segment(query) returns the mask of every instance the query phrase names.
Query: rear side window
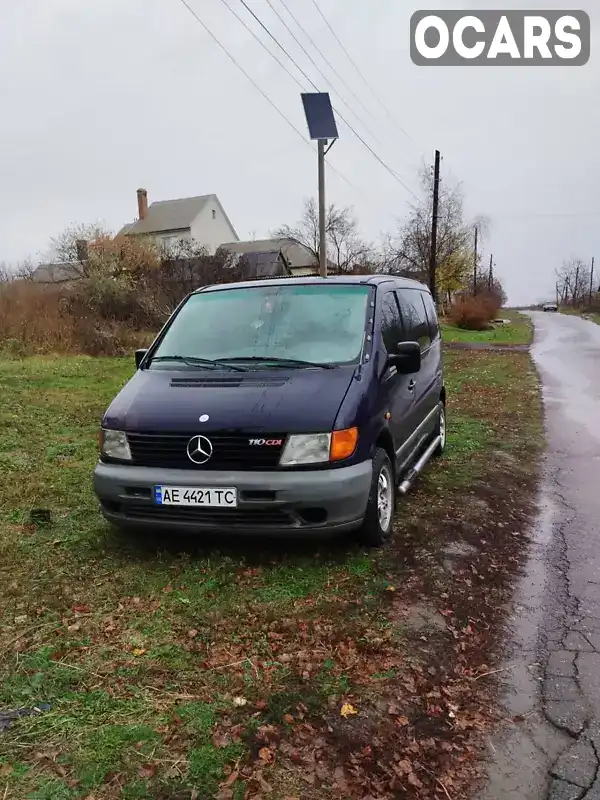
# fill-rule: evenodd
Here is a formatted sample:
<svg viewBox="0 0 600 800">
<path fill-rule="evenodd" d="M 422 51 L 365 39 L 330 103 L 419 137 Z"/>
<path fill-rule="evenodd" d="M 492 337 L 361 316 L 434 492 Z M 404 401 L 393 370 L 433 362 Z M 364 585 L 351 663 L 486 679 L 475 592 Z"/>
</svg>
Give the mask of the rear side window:
<svg viewBox="0 0 600 800">
<path fill-rule="evenodd" d="M 418 341 L 422 350 L 426 349 L 431 343 L 430 327 L 422 297 L 422 293 L 417 290 L 410 290 L 398 290 L 398 297 L 400 304 L 402 316 L 404 324 L 404 338 L 408 341 Z"/>
<path fill-rule="evenodd" d="M 381 323 L 383 340 L 388 354 L 396 352 L 397 344 L 403 340 L 402 320 L 394 291 L 389 291 L 383 296 Z"/>
<path fill-rule="evenodd" d="M 438 340 L 440 333 L 439 324 L 435 304 L 431 295 L 427 292 L 421 292 L 421 296 L 425 307 L 426 314 L 429 324 L 430 335 L 432 342 Z"/>
</svg>

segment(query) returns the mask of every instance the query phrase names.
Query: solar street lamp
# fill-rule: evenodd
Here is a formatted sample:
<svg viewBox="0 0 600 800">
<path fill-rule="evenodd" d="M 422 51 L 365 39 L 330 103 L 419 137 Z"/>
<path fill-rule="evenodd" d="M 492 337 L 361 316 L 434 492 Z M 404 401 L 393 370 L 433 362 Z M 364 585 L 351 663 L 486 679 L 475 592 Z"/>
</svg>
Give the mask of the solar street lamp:
<svg viewBox="0 0 600 800">
<path fill-rule="evenodd" d="M 326 209 L 325 196 L 325 163 L 326 145 L 331 141 L 327 152 L 339 137 L 329 93 L 302 93 L 302 98 L 305 114 L 311 140 L 316 140 L 318 144 L 318 188 L 319 210 L 319 273 L 321 277 L 327 277 Z"/>
</svg>

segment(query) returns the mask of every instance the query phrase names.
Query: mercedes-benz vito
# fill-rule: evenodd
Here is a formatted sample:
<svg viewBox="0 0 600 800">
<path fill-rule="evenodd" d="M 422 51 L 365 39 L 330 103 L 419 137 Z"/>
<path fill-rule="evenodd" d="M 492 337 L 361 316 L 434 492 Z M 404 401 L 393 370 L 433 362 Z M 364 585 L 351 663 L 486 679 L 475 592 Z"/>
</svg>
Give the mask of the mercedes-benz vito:
<svg viewBox="0 0 600 800">
<path fill-rule="evenodd" d="M 267 280 L 205 287 L 191 294 L 179 305 L 148 350 L 136 352 L 137 371 L 108 408 L 102 423 L 100 457 L 94 473 L 94 485 L 105 518 L 118 526 L 183 531 L 286 535 L 357 531 L 365 545 L 380 546 L 391 537 L 396 497 L 408 489 L 429 458 L 444 451 L 446 431 L 440 333 L 433 298 L 425 286 L 403 278 L 367 276 Z"/>
</svg>

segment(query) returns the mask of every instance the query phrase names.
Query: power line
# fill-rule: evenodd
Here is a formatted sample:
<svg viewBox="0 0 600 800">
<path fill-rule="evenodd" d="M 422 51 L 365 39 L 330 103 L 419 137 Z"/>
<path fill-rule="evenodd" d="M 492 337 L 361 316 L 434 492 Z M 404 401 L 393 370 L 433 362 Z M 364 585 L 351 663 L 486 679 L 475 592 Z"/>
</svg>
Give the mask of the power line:
<svg viewBox="0 0 600 800">
<path fill-rule="evenodd" d="M 196 20 L 200 24 L 213 40 L 249 81 L 254 87 L 284 120 L 289 127 L 299 136 L 304 145 L 308 146 L 314 154 L 314 147 L 309 143 L 305 137 L 268 96 L 208 27 L 193 9 L 190 5 L 187 0 L 180 0 Z M 267 51 L 298 84 L 302 88 L 301 84 L 297 80 L 289 71 L 251 30 L 235 12 L 230 7 L 230 9 L 244 26 L 249 30 Z M 344 174 L 329 163 L 329 168 L 349 186 L 360 193 L 365 194 L 364 190 L 352 183 Z M 223 0 L 224 4 L 229 8 L 228 4 Z"/>
<path fill-rule="evenodd" d="M 234 9 L 227 0 L 220 0 L 222 3 L 236 18 L 253 37 L 291 78 L 299 87 L 303 92 L 306 88 L 278 57 L 267 48 L 265 44 L 252 29 Z M 274 38 L 270 32 L 256 16 L 253 11 L 246 6 L 250 12 L 257 20 L 270 36 Z M 295 65 L 310 83 L 310 79 L 298 65 Z M 276 44 L 280 47 L 279 43 L 275 39 Z M 286 55 L 288 54 L 283 50 Z"/>
<path fill-rule="evenodd" d="M 267 0 L 268 5 L 273 11 L 297 44 L 326 83 L 332 86 L 332 82 L 327 77 L 284 19 L 273 5 L 271 0 Z M 381 144 L 376 135 L 356 112 L 352 108 L 342 95 L 338 92 L 339 99 L 352 115 L 356 118 L 369 134 L 380 144 Z M 280 43 L 267 27 L 249 7 L 245 0 L 239 0 L 243 5 L 289 58 L 294 61 L 285 48 Z M 320 91 L 317 86 L 305 72 L 301 70 L 316 91 Z"/>
<path fill-rule="evenodd" d="M 282 4 L 290 16 L 302 31 L 315 50 L 317 51 L 325 63 L 368 116 L 372 117 L 372 112 L 368 109 L 354 90 L 345 80 L 325 55 L 319 48 L 314 41 L 292 13 L 287 5 L 281 0 Z M 285 22 L 273 6 L 271 2 L 267 0 L 269 5 L 293 37 L 294 35 L 287 26 Z M 301 43 L 294 37 L 295 41 L 302 47 Z M 376 137 L 371 133 L 377 141 Z"/>
<path fill-rule="evenodd" d="M 377 93 L 368 82 L 360 69 L 340 39 L 318 4 L 316 0 L 312 0 L 315 7 L 349 61 L 367 88 L 375 98 L 390 119 L 395 125 L 413 144 L 417 144 L 413 138 L 407 132 L 396 120 L 380 98 Z"/>
<path fill-rule="evenodd" d="M 295 75 L 291 72 L 279 58 L 267 48 L 265 44 L 242 18 L 229 4 L 228 0 L 220 0 L 223 4 L 236 18 L 261 46 L 278 64 L 299 87 L 303 92 L 305 88 Z M 328 162 L 331 170 L 336 174 L 350 187 L 361 194 L 365 194 L 364 190 L 354 184 L 340 171 Z M 266 31 L 273 38 L 270 32 L 256 16 L 252 11 L 252 14 Z M 300 66 L 296 65 L 308 81 L 316 88 L 310 79 L 304 72 Z M 308 144 L 304 136 L 302 136 L 303 143 Z M 311 150 L 314 150 L 311 145 Z M 287 55 L 286 51 L 283 52 Z"/>
<path fill-rule="evenodd" d="M 388 164 L 383 160 L 360 134 L 355 129 L 341 113 L 338 109 L 333 106 L 334 111 L 354 135 L 373 156 L 411 196 L 420 202 L 420 198 L 416 195 Z M 292 62 L 302 73 L 312 86 L 318 93 L 319 90 L 315 83 L 297 63 L 294 58 L 290 55 L 253 11 L 249 9 L 245 0 L 240 0 L 253 16 L 269 34 L 269 35 Z M 272 5 L 271 0 L 267 0 L 267 2 L 281 20 L 294 39 L 303 50 L 325 80 L 330 83 L 326 77 L 291 30 Z M 287 8 L 282 0 L 282 4 Z M 291 15 L 294 20 L 296 19 Z"/>
<path fill-rule="evenodd" d="M 218 46 L 244 75 L 247 79 L 286 123 L 301 139 L 304 143 L 308 143 L 303 135 L 261 88 L 228 50 L 220 41 L 193 9 L 187 0 L 180 0 L 182 3 Z"/>
</svg>

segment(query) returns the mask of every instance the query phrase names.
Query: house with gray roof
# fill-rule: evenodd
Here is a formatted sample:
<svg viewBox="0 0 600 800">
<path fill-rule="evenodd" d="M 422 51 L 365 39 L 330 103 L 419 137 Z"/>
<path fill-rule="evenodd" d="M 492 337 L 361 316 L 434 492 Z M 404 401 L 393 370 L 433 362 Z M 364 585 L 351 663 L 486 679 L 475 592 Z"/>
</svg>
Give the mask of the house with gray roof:
<svg viewBox="0 0 600 800">
<path fill-rule="evenodd" d="M 245 255 L 253 253 L 280 252 L 292 276 L 307 276 L 319 274 L 318 260 L 311 249 L 294 240 L 286 238 L 275 238 L 271 239 L 250 241 L 233 241 L 220 245 L 234 254 Z"/>
<path fill-rule="evenodd" d="M 152 238 L 156 243 L 168 249 L 175 246 L 181 241 L 192 241 L 206 248 L 210 253 L 214 253 L 223 241 L 238 241 L 239 238 L 230 220 L 216 195 L 212 194 L 172 200 L 154 202 L 148 205 L 148 195 L 146 189 L 137 189 L 138 218 L 135 222 L 126 225 L 119 231 L 119 235 L 130 236 L 144 236 Z"/>
<path fill-rule="evenodd" d="M 58 263 L 42 263 L 32 272 L 31 278 L 35 283 L 52 284 L 67 284 L 72 283 L 78 280 L 82 277 L 82 272 L 81 265 L 74 263 L 64 262 Z"/>
</svg>

